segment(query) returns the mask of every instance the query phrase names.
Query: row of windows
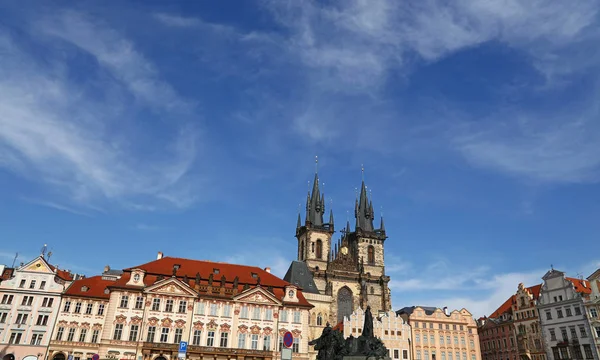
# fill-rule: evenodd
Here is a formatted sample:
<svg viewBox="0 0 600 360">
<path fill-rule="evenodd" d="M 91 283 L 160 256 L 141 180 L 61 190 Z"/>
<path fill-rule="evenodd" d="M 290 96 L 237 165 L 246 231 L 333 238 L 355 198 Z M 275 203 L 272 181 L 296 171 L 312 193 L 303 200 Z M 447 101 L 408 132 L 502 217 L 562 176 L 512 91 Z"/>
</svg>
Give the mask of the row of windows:
<svg viewBox="0 0 600 360">
<path fill-rule="evenodd" d="M 571 348 L 567 347 L 554 347 L 552 348 L 554 360 L 571 359 L 583 359 L 583 355 L 581 351 L 581 346 L 572 346 Z M 594 358 L 591 346 L 587 344 L 583 345 L 585 355 L 585 359 L 592 359 Z"/>
<path fill-rule="evenodd" d="M 504 338 L 501 343 L 500 339 L 493 340 L 483 341 L 483 346 L 484 350 L 489 350 L 496 349 L 503 350 L 501 349 L 508 350 L 506 338 Z M 515 343 L 513 338 L 511 336 L 510 341 L 510 347 L 513 348 L 515 347 Z M 503 346 L 500 345 L 502 344 Z"/>
<path fill-rule="evenodd" d="M 22 336 L 23 336 L 23 332 L 19 331 L 12 331 L 9 340 L 9 344 L 21 344 Z M 43 333 L 33 333 L 30 340 L 29 344 L 32 345 L 41 345 L 41 342 L 43 337 Z"/>
<path fill-rule="evenodd" d="M 451 340 L 451 336 L 447 336 L 439 335 L 439 344 L 442 345 L 446 344 L 450 345 L 452 344 Z M 430 343 L 435 346 L 435 337 L 433 334 L 428 337 L 426 334 L 423 334 L 422 339 L 424 343 Z M 415 342 L 420 344 L 421 340 L 421 334 L 416 333 L 415 336 Z M 460 337 L 460 346 L 466 346 L 466 341 L 464 337 Z M 454 345 L 459 345 L 459 337 L 454 335 Z M 470 345 L 472 349 L 474 346 L 474 340 L 470 338 Z M 445 338 L 446 342 L 443 342 Z"/>
<path fill-rule="evenodd" d="M 431 350 L 431 359 L 430 359 L 428 350 L 423 350 L 423 358 L 420 350 L 416 350 L 416 360 L 436 360 L 436 352 Z M 446 358 L 446 352 L 442 350 L 441 355 L 441 360 L 461 360 L 461 352 L 455 352 L 455 358 L 453 358 L 453 352 L 447 352 L 448 358 Z M 462 351 L 462 360 L 467 360 L 467 353 Z M 476 355 L 471 353 L 471 360 L 476 360 Z"/>
<path fill-rule="evenodd" d="M 400 359 L 400 354 L 399 349 L 393 349 L 393 358 L 396 359 Z M 402 350 L 402 359 L 406 360 L 407 358 L 408 360 L 408 350 Z"/>
<path fill-rule="evenodd" d="M 88 329 L 84 328 L 80 329 L 78 338 L 76 336 L 77 328 L 72 327 L 67 329 L 67 335 L 65 339 L 64 337 L 65 331 L 65 327 L 58 327 L 55 339 L 59 341 L 65 340 L 71 342 L 76 340 L 80 342 L 86 342 L 88 341 L 92 343 L 98 343 L 100 331 L 99 329 L 95 329 L 91 331 L 91 337 L 88 339 Z"/>
<path fill-rule="evenodd" d="M 25 325 L 27 322 L 29 314 L 25 313 L 17 313 L 15 319 L 14 324 L 20 324 Z M 38 315 L 37 321 L 36 321 L 35 325 L 40 326 L 46 326 L 48 323 L 49 317 L 50 316 L 46 315 L 41 314 L 43 315 Z M 0 324 L 4 324 L 8 322 L 9 321 L 8 317 L 8 313 L 4 312 L 3 312 L 1 313 L 0 314 Z"/>
<path fill-rule="evenodd" d="M 218 346 L 216 342 L 216 330 L 208 330 L 204 339 L 202 330 L 195 329 L 192 334 L 191 344 L 195 346 L 203 346 L 211 347 L 215 346 L 228 347 L 229 336 L 230 332 L 220 332 Z M 238 333 L 237 347 L 242 349 L 265 350 L 271 350 L 271 335 L 264 335 L 254 334 Z M 159 329 L 155 326 L 149 326 L 146 335 L 146 342 L 154 342 L 179 344 L 182 340 L 183 334 L 183 329 L 178 328 L 173 331 L 172 340 L 170 336 L 172 329 L 165 327 L 160 328 L 160 333 L 156 333 Z M 129 333 L 126 340 L 134 342 L 139 340 L 139 325 L 130 325 Z M 124 328 L 124 324 L 116 324 L 113 333 L 112 340 L 123 340 Z M 292 348 L 293 352 L 299 352 L 299 338 L 294 338 L 294 342 Z M 75 334 L 75 329 L 71 327 L 66 341 L 73 341 Z M 65 329 L 59 328 L 57 335 L 57 340 L 61 339 Z M 85 341 L 85 333 L 80 333 L 80 342 Z M 280 339 L 280 351 L 282 346 L 282 339 Z M 97 333 L 95 339 L 91 342 L 97 342 Z"/>
<path fill-rule="evenodd" d="M 562 340 L 568 341 L 570 332 L 570 339 L 577 339 L 578 337 L 577 330 L 576 326 L 568 326 L 569 331 L 567 331 L 567 326 L 563 327 L 560 327 L 559 330 L 560 331 Z M 581 338 L 585 338 L 588 336 L 586 330 L 585 325 L 581 324 L 578 327 Z M 556 341 L 557 339 L 555 328 L 549 328 L 550 337 L 552 341 Z"/>
<path fill-rule="evenodd" d="M 490 329 L 484 330 L 482 333 L 482 335 L 486 336 L 495 334 L 508 332 L 510 331 L 509 326 L 508 326 L 504 325 L 506 326 L 501 326 Z"/>
<path fill-rule="evenodd" d="M 20 306 L 32 306 L 34 301 L 35 296 L 23 296 L 21 302 Z M 1 304 L 10 305 L 12 304 L 14 299 L 14 295 L 4 294 L 1 301 Z M 44 307 L 52 307 L 54 300 L 54 298 L 50 297 L 44 297 L 41 306 Z"/>
<path fill-rule="evenodd" d="M 563 307 L 555 308 L 556 313 L 558 318 L 560 319 L 560 318 L 569 317 L 573 316 L 573 312 L 571 306 L 565 306 Z M 552 315 L 552 311 L 553 310 L 549 309 L 545 311 L 546 316 L 546 320 L 552 320 L 553 316 Z M 580 315 L 582 314 L 581 309 L 579 306 L 574 306 L 574 309 L 575 315 Z M 564 313 L 563 315 L 563 311 L 564 309 Z"/>
<path fill-rule="evenodd" d="M 533 318 L 537 317 L 537 313 L 535 309 L 531 310 L 530 310 L 518 312 L 516 314 L 516 319 L 519 320 L 524 319 Z"/>
<path fill-rule="evenodd" d="M 30 282 L 28 288 L 29 289 L 36 289 L 37 280 L 30 280 Z M 46 281 L 41 281 L 39 285 L 38 289 L 43 290 L 45 289 L 46 285 Z M 20 281 L 19 288 L 25 288 L 26 286 L 26 279 L 23 279 Z"/>
<path fill-rule="evenodd" d="M 94 313 L 93 308 L 94 310 L 94 303 L 89 303 L 85 304 L 85 310 L 82 302 L 77 302 L 72 306 L 72 301 L 64 301 L 63 312 L 67 312 L 67 313 L 71 311 L 71 307 L 73 307 L 73 314 L 80 314 L 84 309 L 84 314 L 88 315 L 92 315 Z M 104 314 L 105 304 L 99 303 L 97 307 L 96 315 L 100 316 Z"/>
<path fill-rule="evenodd" d="M 413 325 L 414 328 L 420 328 L 424 329 L 428 328 L 430 329 L 434 329 L 434 323 L 432 322 L 427 323 L 423 322 L 419 323 L 420 322 L 414 322 Z M 445 330 L 450 330 L 450 324 L 445 324 L 438 323 L 438 327 L 436 327 L 440 330 L 443 330 L 445 325 Z M 464 331 L 464 325 L 462 325 L 452 324 L 452 330 L 457 330 Z M 468 333 L 472 333 L 472 329 L 468 327 Z"/>
</svg>

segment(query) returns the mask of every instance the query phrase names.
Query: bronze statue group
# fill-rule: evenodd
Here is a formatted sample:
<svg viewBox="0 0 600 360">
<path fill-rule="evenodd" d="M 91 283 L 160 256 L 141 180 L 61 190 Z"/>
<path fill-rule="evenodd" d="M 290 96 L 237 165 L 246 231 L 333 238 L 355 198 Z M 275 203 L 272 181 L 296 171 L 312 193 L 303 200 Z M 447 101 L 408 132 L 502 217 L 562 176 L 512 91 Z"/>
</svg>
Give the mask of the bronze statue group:
<svg viewBox="0 0 600 360">
<path fill-rule="evenodd" d="M 387 350 L 381 340 L 373 335 L 373 318 L 371 313 L 370 306 L 367 306 L 363 329 L 361 335 L 357 338 L 352 335 L 345 340 L 343 334 L 339 331 L 332 329 L 328 322 L 320 337 L 309 342 L 309 345 L 314 345 L 315 350 L 318 350 L 317 360 L 343 360 L 345 356 L 358 357 L 365 357 L 366 360 L 371 359 L 383 359 L 388 357 Z"/>
</svg>

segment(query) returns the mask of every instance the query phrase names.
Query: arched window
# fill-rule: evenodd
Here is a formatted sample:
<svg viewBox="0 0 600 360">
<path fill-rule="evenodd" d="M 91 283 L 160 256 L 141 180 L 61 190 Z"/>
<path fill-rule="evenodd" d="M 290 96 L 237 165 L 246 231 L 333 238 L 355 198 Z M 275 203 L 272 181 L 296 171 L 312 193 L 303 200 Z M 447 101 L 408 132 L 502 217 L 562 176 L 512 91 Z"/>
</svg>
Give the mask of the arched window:
<svg viewBox="0 0 600 360">
<path fill-rule="evenodd" d="M 304 258 L 304 241 L 301 241 L 301 247 L 300 249 L 299 260 L 303 260 Z"/>
<path fill-rule="evenodd" d="M 373 246 L 369 246 L 368 249 L 368 264 L 371 265 L 375 265 L 375 259 L 374 248 Z"/>
<path fill-rule="evenodd" d="M 316 243 L 316 257 L 317 259 L 321 259 L 322 257 L 322 240 L 318 239 Z"/>
<path fill-rule="evenodd" d="M 311 250 L 313 254 L 315 251 L 315 244 L 313 241 L 311 244 Z"/>
<path fill-rule="evenodd" d="M 317 316 L 317 318 L 316 322 L 317 326 L 322 326 L 322 315 L 320 312 Z"/>
<path fill-rule="evenodd" d="M 353 309 L 353 292 L 347 287 L 345 286 L 338 290 L 337 298 L 338 304 L 338 308 L 337 321 L 338 323 L 343 321 L 345 316 L 351 316 Z"/>
</svg>

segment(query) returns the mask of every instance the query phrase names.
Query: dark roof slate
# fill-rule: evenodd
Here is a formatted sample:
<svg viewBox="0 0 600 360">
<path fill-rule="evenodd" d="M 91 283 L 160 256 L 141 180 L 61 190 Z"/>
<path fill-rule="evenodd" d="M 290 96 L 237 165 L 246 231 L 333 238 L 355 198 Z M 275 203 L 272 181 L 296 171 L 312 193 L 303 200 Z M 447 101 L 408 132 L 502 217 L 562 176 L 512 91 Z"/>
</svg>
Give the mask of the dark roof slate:
<svg viewBox="0 0 600 360">
<path fill-rule="evenodd" d="M 293 261 L 283 279 L 286 281 L 299 287 L 303 290 L 304 293 L 309 293 L 320 294 L 313 279 L 312 275 L 307 266 L 304 262 L 298 261 Z"/>
</svg>

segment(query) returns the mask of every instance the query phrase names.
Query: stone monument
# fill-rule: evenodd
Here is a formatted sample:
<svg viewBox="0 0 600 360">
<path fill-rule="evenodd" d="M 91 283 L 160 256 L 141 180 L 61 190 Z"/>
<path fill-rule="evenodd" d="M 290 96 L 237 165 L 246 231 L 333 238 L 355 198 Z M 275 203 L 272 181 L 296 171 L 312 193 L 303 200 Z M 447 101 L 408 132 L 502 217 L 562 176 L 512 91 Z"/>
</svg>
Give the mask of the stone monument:
<svg viewBox="0 0 600 360">
<path fill-rule="evenodd" d="M 367 306 L 362 334 L 356 338 L 352 335 L 344 340 L 342 333 L 331 328 L 328 322 L 320 337 L 309 342 L 309 345 L 313 345 L 318 352 L 317 360 L 352 360 L 389 359 L 388 352 L 381 340 L 373 335 L 373 318 L 371 313 L 370 306 Z"/>
</svg>

